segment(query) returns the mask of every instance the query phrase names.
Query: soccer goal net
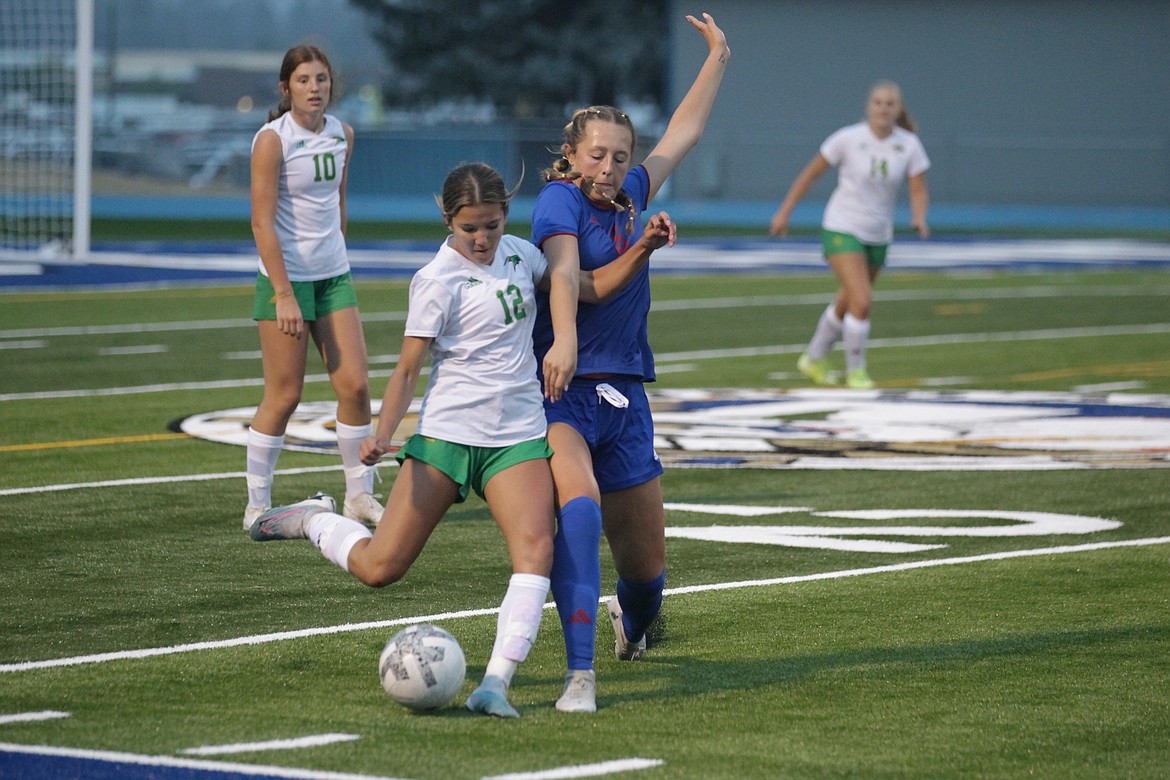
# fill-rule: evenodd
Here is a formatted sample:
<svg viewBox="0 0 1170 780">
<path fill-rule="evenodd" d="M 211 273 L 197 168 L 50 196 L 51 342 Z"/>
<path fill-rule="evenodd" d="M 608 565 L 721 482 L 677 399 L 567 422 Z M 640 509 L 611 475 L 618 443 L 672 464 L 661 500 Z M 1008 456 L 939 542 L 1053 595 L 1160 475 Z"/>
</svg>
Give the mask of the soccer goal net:
<svg viewBox="0 0 1170 780">
<path fill-rule="evenodd" d="M 89 198 L 93 33 L 93 0 L 1 0 L 0 5 L 0 261 L 58 261 L 84 258 L 89 252 Z"/>
</svg>

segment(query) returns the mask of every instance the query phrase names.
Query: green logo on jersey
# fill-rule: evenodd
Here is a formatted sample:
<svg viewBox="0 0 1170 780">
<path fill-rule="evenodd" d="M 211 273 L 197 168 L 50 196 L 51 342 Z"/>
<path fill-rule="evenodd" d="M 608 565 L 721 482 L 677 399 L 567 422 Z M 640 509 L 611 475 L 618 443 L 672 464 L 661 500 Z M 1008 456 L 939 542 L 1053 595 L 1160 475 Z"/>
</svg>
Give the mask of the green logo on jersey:
<svg viewBox="0 0 1170 780">
<path fill-rule="evenodd" d="M 466 288 L 469 289 L 484 283 L 482 281 L 474 277 L 469 277 L 466 283 Z"/>
<path fill-rule="evenodd" d="M 519 266 L 521 262 L 521 258 L 517 255 L 509 255 L 505 260 L 506 263 L 509 263 L 515 268 Z"/>
</svg>

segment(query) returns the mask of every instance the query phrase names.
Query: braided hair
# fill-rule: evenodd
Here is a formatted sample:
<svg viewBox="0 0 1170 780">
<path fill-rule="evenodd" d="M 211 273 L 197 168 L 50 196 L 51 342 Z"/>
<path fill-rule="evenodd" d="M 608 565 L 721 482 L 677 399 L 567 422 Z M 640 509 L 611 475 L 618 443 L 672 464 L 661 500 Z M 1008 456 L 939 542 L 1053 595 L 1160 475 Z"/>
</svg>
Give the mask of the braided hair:
<svg viewBox="0 0 1170 780">
<path fill-rule="evenodd" d="M 563 148 L 575 150 L 585 135 L 587 122 L 595 120 L 608 122 L 627 129 L 631 137 L 631 146 L 636 146 L 636 132 L 628 115 L 611 106 L 590 106 L 576 111 L 563 131 Z M 581 180 L 581 187 L 587 196 L 597 194 L 591 179 L 572 169 L 571 163 L 563 153 L 543 174 L 546 181 Z M 604 198 L 613 207 L 628 214 L 625 231 L 628 235 L 633 232 L 636 218 L 632 200 L 624 189 L 620 189 L 614 198 Z"/>
</svg>

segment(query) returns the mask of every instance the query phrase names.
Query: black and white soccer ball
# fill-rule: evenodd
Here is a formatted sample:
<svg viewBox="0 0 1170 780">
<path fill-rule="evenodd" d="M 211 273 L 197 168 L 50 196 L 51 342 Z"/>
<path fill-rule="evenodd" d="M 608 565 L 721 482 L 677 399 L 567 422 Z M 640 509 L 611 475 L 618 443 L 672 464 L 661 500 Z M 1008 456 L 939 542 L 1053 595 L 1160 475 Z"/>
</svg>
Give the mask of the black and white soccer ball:
<svg viewBox="0 0 1170 780">
<path fill-rule="evenodd" d="M 466 662 L 463 650 L 454 636 L 442 628 L 429 624 L 417 624 L 402 629 L 387 641 L 380 658 L 379 671 L 383 687 L 393 700 L 413 710 L 430 710 L 446 706 L 459 692 L 465 679 Z"/>
</svg>

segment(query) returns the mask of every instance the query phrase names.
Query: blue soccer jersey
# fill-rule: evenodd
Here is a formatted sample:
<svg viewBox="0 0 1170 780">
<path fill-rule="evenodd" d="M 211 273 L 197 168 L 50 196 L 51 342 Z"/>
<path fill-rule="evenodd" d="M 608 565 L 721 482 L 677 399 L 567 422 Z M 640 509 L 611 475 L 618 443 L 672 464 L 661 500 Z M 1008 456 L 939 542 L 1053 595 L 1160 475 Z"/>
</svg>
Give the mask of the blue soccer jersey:
<svg viewBox="0 0 1170 780">
<path fill-rule="evenodd" d="M 582 270 L 594 270 L 615 260 L 637 241 L 643 230 L 641 215 L 648 205 L 649 179 L 646 169 L 640 164 L 627 174 L 623 187 L 635 209 L 633 233 L 624 232 L 630 215 L 611 206 L 599 206 L 588 199 L 574 181 L 557 181 L 548 183 L 536 198 L 532 219 L 533 243 L 540 247 L 550 236 L 571 235 L 577 239 Z M 637 377 L 646 382 L 655 380 L 654 362 L 648 341 L 647 320 L 651 300 L 648 265 L 641 269 L 630 283 L 606 302 L 599 304 L 579 303 L 577 317 L 578 354 L 577 375 L 618 374 Z M 538 299 L 538 313 L 533 335 L 538 367 L 554 340 L 547 293 Z"/>
</svg>

